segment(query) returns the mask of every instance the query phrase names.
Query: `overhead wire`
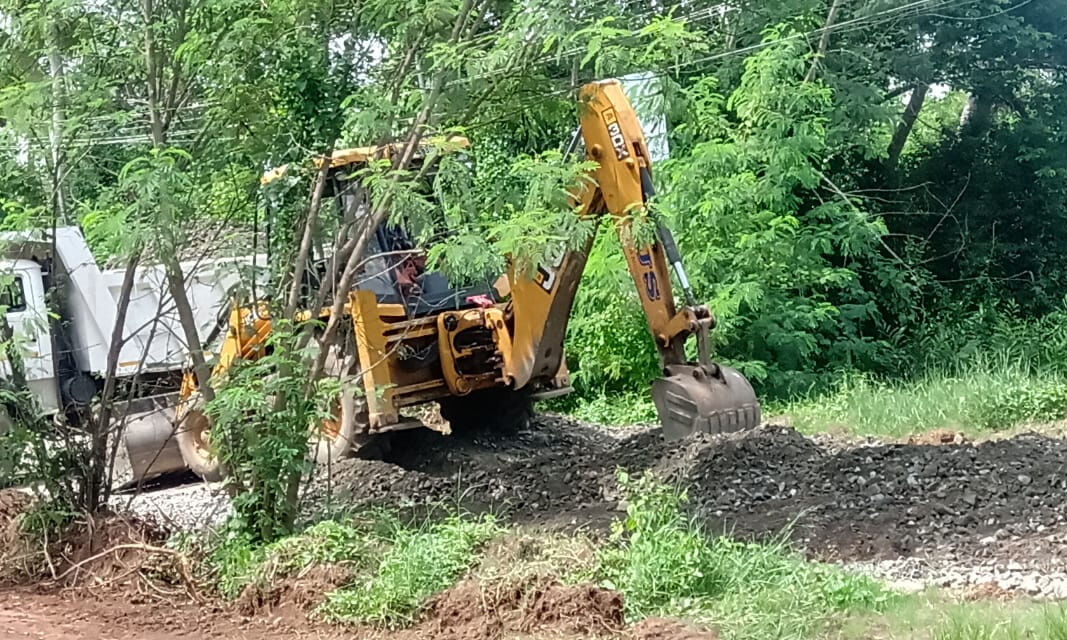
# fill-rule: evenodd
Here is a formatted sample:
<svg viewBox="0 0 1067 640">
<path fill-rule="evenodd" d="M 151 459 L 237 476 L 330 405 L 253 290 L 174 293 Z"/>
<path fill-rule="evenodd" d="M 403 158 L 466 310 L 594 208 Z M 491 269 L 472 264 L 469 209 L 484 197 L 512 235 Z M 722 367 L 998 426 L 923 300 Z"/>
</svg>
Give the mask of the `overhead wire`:
<svg viewBox="0 0 1067 640">
<path fill-rule="evenodd" d="M 968 6 L 984 0 L 915 0 L 905 5 L 852 19 L 840 23 L 786 36 L 772 41 L 766 41 L 678 63 L 656 70 L 647 70 L 645 76 L 660 77 L 697 65 L 746 54 L 772 46 L 782 42 L 809 38 L 820 35 L 825 32 L 846 33 L 885 23 L 899 17 L 913 18 L 929 16 L 929 13 L 919 11 L 902 16 L 897 15 L 904 11 L 911 11 L 931 5 L 929 8 L 940 10 L 950 7 Z M 527 104 L 509 113 L 513 117 L 529 111 L 568 94 L 581 87 L 589 80 L 581 80 L 573 83 L 569 82 L 557 89 L 543 94 L 540 99 Z M 490 124 L 504 120 L 506 116 L 500 116 L 485 124 Z M 476 128 L 480 125 L 476 122 L 466 128 Z"/>
<path fill-rule="evenodd" d="M 978 17 L 946 16 L 935 11 L 975 4 L 984 0 L 914 0 L 905 4 L 800 33 L 791 34 L 773 41 L 762 42 L 668 65 L 660 69 L 646 71 L 646 76 L 661 77 L 694 66 L 753 52 L 781 42 L 809 38 L 828 32 L 847 33 L 889 22 L 894 19 L 932 16 L 956 19 L 979 20 L 1010 12 L 1028 4 L 1033 0 L 1026 0 L 994 14 Z M 84 138 L 68 141 L 70 146 L 120 145 L 150 142 L 148 133 L 95 138 Z M 514 75 L 514 70 L 500 70 L 466 77 L 446 83 L 447 90 L 485 80 L 492 80 Z M 516 110 L 515 114 L 527 112 L 533 106 L 539 106 L 579 88 L 585 81 L 567 84 L 542 96 L 542 99 Z M 721 2 L 674 18 L 683 21 L 700 21 L 712 18 L 728 4 Z M 526 64 L 529 68 L 585 53 L 581 48 L 545 55 Z M 218 103 L 195 103 L 170 109 L 191 111 L 203 109 Z M 170 133 L 171 139 L 197 135 L 199 131 L 194 128 Z M 625 0 L 620 7 L 628 7 L 642 0 Z M 648 18 L 659 13 L 655 8 L 641 15 Z M 0 146 L 0 150 L 15 150 L 17 145 Z M 640 34 L 640 28 L 628 31 L 628 36 Z M 98 115 L 86 119 L 108 119 L 108 115 Z M 222 141 L 237 139 L 237 137 L 215 138 Z M 498 29 L 482 35 L 497 35 Z M 413 122 L 414 117 L 401 121 Z"/>
</svg>

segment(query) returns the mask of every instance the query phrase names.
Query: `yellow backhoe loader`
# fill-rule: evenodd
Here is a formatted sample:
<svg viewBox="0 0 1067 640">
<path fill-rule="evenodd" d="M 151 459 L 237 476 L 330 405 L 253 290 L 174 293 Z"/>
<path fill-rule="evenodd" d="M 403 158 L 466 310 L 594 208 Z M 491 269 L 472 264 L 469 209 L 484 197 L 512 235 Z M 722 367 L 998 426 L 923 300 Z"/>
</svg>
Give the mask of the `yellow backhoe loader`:
<svg viewBox="0 0 1067 640">
<path fill-rule="evenodd" d="M 385 224 L 367 248 L 368 263 L 363 284 L 348 293 L 344 322 L 350 328 L 346 344 L 328 359 L 330 373 L 344 379 L 335 417 L 313 439 L 313 451 L 319 461 L 347 455 L 378 433 L 423 426 L 403 415 L 402 410 L 433 402 L 440 403 L 442 416 L 452 423 L 517 422 L 529 417 L 531 401 L 562 395 L 571 390 L 564 358 L 564 338 L 575 295 L 593 240 L 577 251 L 561 251 L 558 259 L 527 274 L 512 268 L 492 285 L 462 289 L 452 288 L 442 274 L 427 271 L 397 247 L 411 248 L 402 232 Z M 674 238 L 665 226 L 655 222 L 655 241 L 639 246 L 632 240 L 633 218 L 649 215 L 644 205 L 653 194 L 650 157 L 639 121 L 618 80 L 587 84 L 581 91 L 580 130 L 588 160 L 598 163 L 589 185 L 573 195 L 583 217 L 612 216 L 662 365 L 663 376 L 652 383 L 652 396 L 666 437 L 679 438 L 695 432 L 718 433 L 752 428 L 760 422 L 760 406 L 748 381 L 739 372 L 711 361 L 708 338 L 715 321 L 707 308 L 695 302 Z M 219 474 L 208 447 L 210 427 L 190 376 L 183 386 L 178 414 L 178 441 L 187 466 L 206 478 L 215 479 Z M 263 304 L 234 309 L 214 373 L 222 373 L 240 358 L 256 358 L 272 325 Z M 367 148 L 334 152 L 329 171 L 341 181 L 384 150 Z M 367 205 L 349 184 L 332 190 L 341 210 L 351 213 Z M 675 305 L 670 274 L 672 267 L 685 298 L 684 306 Z M 695 337 L 697 361 L 688 360 L 684 344 Z"/>
</svg>

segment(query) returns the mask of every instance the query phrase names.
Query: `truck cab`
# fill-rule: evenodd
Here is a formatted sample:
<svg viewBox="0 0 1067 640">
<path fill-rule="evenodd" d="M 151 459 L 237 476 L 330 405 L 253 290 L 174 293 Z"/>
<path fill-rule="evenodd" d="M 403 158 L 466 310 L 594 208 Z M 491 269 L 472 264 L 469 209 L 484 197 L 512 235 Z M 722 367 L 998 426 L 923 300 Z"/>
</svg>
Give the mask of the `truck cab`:
<svg viewBox="0 0 1067 640">
<path fill-rule="evenodd" d="M 33 260 L 19 258 L 8 261 L 5 270 L 7 277 L 0 280 L 0 306 L 5 310 L 7 321 L 11 329 L 16 348 L 21 350 L 28 387 L 38 400 L 44 412 L 51 415 L 61 409 L 60 392 L 55 364 L 55 350 L 45 298 L 44 271 L 41 264 Z M 0 365 L 0 374 L 5 378 L 11 376 L 11 365 L 5 358 Z"/>
</svg>

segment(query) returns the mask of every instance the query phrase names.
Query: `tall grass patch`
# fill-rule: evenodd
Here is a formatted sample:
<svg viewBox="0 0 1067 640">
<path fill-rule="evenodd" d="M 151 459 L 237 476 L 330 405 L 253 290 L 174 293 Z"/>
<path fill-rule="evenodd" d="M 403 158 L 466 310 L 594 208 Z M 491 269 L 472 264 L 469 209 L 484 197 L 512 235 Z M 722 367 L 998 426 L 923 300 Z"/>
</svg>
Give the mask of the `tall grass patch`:
<svg viewBox="0 0 1067 640">
<path fill-rule="evenodd" d="M 1067 374 L 1014 357 L 1012 352 L 984 355 L 932 371 L 913 380 L 889 380 L 860 375 L 847 377 L 831 392 L 771 407 L 767 413 L 785 413 L 798 429 L 809 433 L 841 428 L 863 435 L 902 436 L 943 428 L 971 431 L 988 431 L 1008 428 L 1028 421 L 1047 421 L 1063 418 L 1067 409 Z"/>
<path fill-rule="evenodd" d="M 834 615 L 846 611 L 878 611 L 894 598 L 894 594 L 870 578 L 850 574 L 832 566 L 809 562 L 782 541 L 753 544 L 710 535 L 683 513 L 686 495 L 659 483 L 649 473 L 635 479 L 621 472 L 619 478 L 628 498 L 626 518 L 614 524 L 609 543 L 599 552 L 598 578 L 603 586 L 617 589 L 625 595 L 627 619 L 636 620 L 650 616 L 678 616 L 715 626 L 726 639 L 807 638 Z"/>
<path fill-rule="evenodd" d="M 386 544 L 373 533 L 373 526 L 353 520 L 339 521 L 328 520 L 317 523 L 300 533 L 280 539 L 267 545 L 256 545 L 244 531 L 237 528 L 227 529 L 223 538 L 210 554 L 208 561 L 215 570 L 217 588 L 222 596 L 228 599 L 236 598 L 246 586 L 253 584 L 264 586 L 275 580 L 292 575 L 307 567 L 319 565 L 337 565 L 356 570 L 365 566 Z"/>
<path fill-rule="evenodd" d="M 392 533 L 389 547 L 381 556 L 377 564 L 367 576 L 329 594 L 318 612 L 326 619 L 339 622 L 359 622 L 388 627 L 399 627 L 412 623 L 420 607 L 430 596 L 449 587 L 475 563 L 478 550 L 500 530 L 490 517 L 475 519 L 453 517 L 443 522 L 425 525 L 418 528 L 399 527 Z"/>
<path fill-rule="evenodd" d="M 1067 640 L 1067 609 L 1063 605 L 1046 607 L 1036 612 L 1029 612 L 1028 615 L 995 617 L 987 615 L 977 615 L 964 611 L 956 612 L 949 617 L 948 621 L 936 628 L 932 636 L 936 640 Z"/>
</svg>

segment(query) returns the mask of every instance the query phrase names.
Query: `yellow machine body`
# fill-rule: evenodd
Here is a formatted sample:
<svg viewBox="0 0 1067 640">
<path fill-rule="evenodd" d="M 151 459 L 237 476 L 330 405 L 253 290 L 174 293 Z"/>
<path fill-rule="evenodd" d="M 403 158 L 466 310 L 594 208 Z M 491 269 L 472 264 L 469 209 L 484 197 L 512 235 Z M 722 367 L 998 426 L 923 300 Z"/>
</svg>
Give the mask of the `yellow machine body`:
<svg viewBox="0 0 1067 640">
<path fill-rule="evenodd" d="M 436 401 L 451 402 L 466 399 L 476 403 L 483 392 L 513 391 L 517 401 L 558 396 L 571 390 L 564 355 L 564 337 L 580 280 L 593 239 L 577 250 L 561 251 L 557 259 L 524 274 L 513 268 L 495 284 L 496 300 L 479 299 L 465 306 L 421 315 L 411 313 L 405 305 L 382 302 L 372 290 L 351 291 L 344 311 L 358 358 L 358 373 L 346 384 L 358 384 L 367 418 L 359 424 L 363 436 L 420 425 L 403 414 L 404 409 Z M 707 336 L 714 323 L 707 308 L 692 303 L 678 307 L 672 294 L 671 265 L 689 293 L 673 238 L 661 228 L 655 240 L 639 245 L 633 239 L 634 220 L 647 221 L 646 203 L 651 194 L 651 163 L 641 126 L 619 83 L 615 80 L 588 84 L 580 92 L 580 122 L 587 158 L 597 163 L 590 184 L 573 195 L 583 217 L 611 216 L 665 375 L 653 383 L 652 393 L 667 437 L 680 437 L 696 431 L 717 432 L 749 428 L 760 422 L 760 406 L 747 380 L 736 371 L 710 362 Z M 258 357 L 272 328 L 265 304 L 234 309 L 214 372 L 223 373 L 238 359 Z M 334 152 L 330 166 L 348 170 L 382 154 L 376 147 Z M 699 359 L 695 363 L 686 359 L 685 341 L 693 335 L 697 340 Z M 183 385 L 182 398 L 193 396 L 196 386 L 190 374 Z M 266 183 L 284 174 L 284 168 L 263 177 Z"/>
</svg>

